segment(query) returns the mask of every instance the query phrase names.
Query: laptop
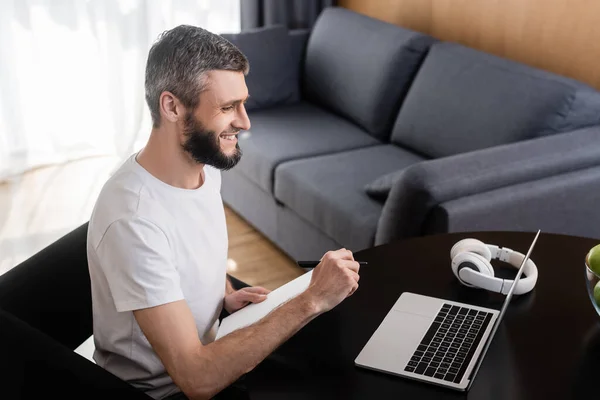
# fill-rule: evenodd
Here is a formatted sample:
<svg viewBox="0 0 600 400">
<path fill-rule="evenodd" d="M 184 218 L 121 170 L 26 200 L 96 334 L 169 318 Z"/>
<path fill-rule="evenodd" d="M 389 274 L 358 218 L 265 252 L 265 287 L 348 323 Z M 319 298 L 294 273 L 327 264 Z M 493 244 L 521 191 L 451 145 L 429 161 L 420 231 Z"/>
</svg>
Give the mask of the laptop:
<svg viewBox="0 0 600 400">
<path fill-rule="evenodd" d="M 512 298 L 514 290 L 538 238 L 539 229 L 519 269 L 500 311 L 452 301 L 406 292 L 402 293 L 392 308 L 356 358 L 354 362 L 356 366 L 441 386 L 461 391 L 468 391 L 475 377 Z"/>
</svg>

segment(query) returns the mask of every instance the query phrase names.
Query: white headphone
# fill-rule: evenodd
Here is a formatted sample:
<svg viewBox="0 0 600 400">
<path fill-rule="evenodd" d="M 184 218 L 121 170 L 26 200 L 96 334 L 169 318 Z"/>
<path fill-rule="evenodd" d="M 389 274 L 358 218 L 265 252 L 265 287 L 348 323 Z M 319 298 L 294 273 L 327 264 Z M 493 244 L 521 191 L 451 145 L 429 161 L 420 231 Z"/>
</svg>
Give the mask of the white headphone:
<svg viewBox="0 0 600 400">
<path fill-rule="evenodd" d="M 475 239 L 463 239 L 455 244 L 452 248 L 450 254 L 452 262 L 452 271 L 461 283 L 467 286 L 479 288 L 507 295 L 514 281 L 495 277 L 494 270 L 490 262 L 493 259 L 498 259 L 511 265 L 518 270 L 525 256 L 520 253 L 508 248 L 503 248 L 493 245 L 487 244 Z M 534 288 L 538 277 L 537 266 L 529 258 L 524 267 L 522 275 L 513 293 L 517 295 L 528 293 Z"/>
</svg>

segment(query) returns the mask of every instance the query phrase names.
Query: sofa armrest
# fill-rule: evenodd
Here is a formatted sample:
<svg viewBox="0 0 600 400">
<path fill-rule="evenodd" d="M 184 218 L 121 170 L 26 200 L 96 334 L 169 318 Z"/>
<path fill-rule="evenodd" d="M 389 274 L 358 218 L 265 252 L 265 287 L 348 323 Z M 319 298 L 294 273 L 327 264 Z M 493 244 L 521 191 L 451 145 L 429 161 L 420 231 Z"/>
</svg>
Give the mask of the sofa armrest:
<svg viewBox="0 0 600 400">
<path fill-rule="evenodd" d="M 600 224 L 595 223 L 598 219 L 598 204 L 600 204 L 600 190 L 592 190 L 600 186 L 600 165 L 589 168 L 505 187 L 452 200 L 434 206 L 426 218 L 423 228 L 424 234 L 432 234 L 450 232 L 510 231 L 533 232 L 539 229 L 544 233 L 563 234 L 594 238 L 600 238 Z"/>
<path fill-rule="evenodd" d="M 530 140 L 418 163 L 408 168 L 400 174 L 393 186 L 383 208 L 375 239 L 376 245 L 399 239 L 427 234 L 425 224 L 429 215 L 441 204 L 466 197 L 516 185 L 529 183 L 555 176 L 559 176 L 600 165 L 600 126 L 595 126 L 565 133 Z M 530 185 L 533 191 L 536 186 Z"/>
</svg>

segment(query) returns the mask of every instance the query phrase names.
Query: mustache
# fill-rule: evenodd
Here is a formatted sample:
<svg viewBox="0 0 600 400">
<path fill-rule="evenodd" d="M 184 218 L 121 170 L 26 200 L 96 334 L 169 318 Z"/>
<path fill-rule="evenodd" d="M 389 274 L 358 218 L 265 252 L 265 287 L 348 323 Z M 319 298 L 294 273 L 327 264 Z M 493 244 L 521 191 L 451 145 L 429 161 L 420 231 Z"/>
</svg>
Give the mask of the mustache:
<svg viewBox="0 0 600 400">
<path fill-rule="evenodd" d="M 242 130 L 239 128 L 233 128 L 233 127 L 228 130 L 222 132 L 222 134 L 236 134 L 240 132 Z"/>
</svg>

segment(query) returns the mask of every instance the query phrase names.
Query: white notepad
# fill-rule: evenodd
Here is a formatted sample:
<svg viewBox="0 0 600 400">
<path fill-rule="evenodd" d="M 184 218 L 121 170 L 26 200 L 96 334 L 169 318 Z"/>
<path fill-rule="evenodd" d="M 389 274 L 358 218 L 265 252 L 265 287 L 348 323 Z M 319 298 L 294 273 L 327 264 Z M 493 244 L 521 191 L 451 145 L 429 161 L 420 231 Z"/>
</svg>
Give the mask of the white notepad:
<svg viewBox="0 0 600 400">
<path fill-rule="evenodd" d="M 276 308 L 301 293 L 308 288 L 312 274 L 312 270 L 274 290 L 267 295 L 267 299 L 260 303 L 250 304 L 225 318 L 221 322 L 216 339 L 218 339 L 236 330 L 250 325 L 258 321 L 263 318 Z"/>
</svg>

